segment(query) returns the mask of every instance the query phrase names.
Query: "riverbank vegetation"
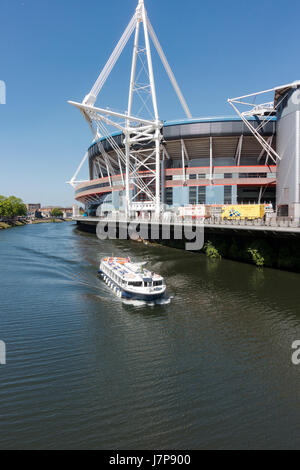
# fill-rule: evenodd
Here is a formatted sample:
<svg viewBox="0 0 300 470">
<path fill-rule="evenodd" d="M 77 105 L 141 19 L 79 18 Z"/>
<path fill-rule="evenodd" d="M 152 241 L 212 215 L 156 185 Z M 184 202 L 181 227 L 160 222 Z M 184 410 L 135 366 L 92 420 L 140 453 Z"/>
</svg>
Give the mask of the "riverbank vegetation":
<svg viewBox="0 0 300 470">
<path fill-rule="evenodd" d="M 54 218 L 58 218 L 63 217 L 63 212 L 58 208 L 54 208 L 51 212 L 51 217 Z"/>
<path fill-rule="evenodd" d="M 210 234 L 204 248 L 205 253 L 209 258 L 216 259 L 224 258 L 253 264 L 259 268 L 268 267 L 283 269 L 300 272 L 300 245 L 298 239 L 291 239 L 278 237 L 270 238 L 254 238 L 249 236 L 235 235 L 234 237 L 230 236 Z"/>
<path fill-rule="evenodd" d="M 218 250 L 213 244 L 211 241 L 209 241 L 205 244 L 204 249 L 204 250 L 207 256 L 212 259 L 221 259 L 221 256 Z"/>
<path fill-rule="evenodd" d="M 0 195 L 0 230 L 10 228 L 13 226 L 17 226 L 24 225 L 26 222 L 21 222 L 18 218 L 26 216 L 27 212 L 27 208 L 21 199 L 14 196 L 7 197 Z"/>
<path fill-rule="evenodd" d="M 71 220 L 58 219 L 52 218 L 50 219 L 38 219 L 31 221 L 17 221 L 19 220 L 14 221 L 4 222 L 0 222 L 0 230 L 7 229 L 14 227 L 28 225 L 33 224 L 33 225 L 37 224 L 56 223 L 62 223 Z"/>
<path fill-rule="evenodd" d="M 17 218 L 18 217 L 26 216 L 27 212 L 27 208 L 26 206 L 21 199 L 14 196 L 7 197 L 3 196 L 0 195 L 0 220 L 2 219 L 13 220 Z"/>
<path fill-rule="evenodd" d="M 30 224 L 53 223 L 59 223 L 64 222 L 64 219 L 60 219 L 64 215 L 60 209 L 53 209 L 51 214 L 51 218 L 47 219 L 42 219 L 28 220 L 25 218 L 27 215 L 27 208 L 21 199 L 14 196 L 6 197 L 0 195 L 0 230 L 8 229 L 14 227 Z"/>
</svg>

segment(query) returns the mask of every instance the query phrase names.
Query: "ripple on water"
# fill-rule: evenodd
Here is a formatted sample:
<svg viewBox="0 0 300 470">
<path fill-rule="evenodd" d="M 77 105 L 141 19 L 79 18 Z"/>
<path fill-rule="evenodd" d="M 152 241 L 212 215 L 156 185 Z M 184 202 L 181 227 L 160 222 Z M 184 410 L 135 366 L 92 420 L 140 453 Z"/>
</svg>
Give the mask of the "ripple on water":
<svg viewBox="0 0 300 470">
<path fill-rule="evenodd" d="M 271 270 L 258 271 L 251 266 L 225 261 L 210 263 L 204 256 L 160 246 L 143 245 L 125 241 L 99 241 L 96 237 L 78 232 L 72 224 L 47 224 L 0 232 L 1 286 L 0 321 L 0 338 L 7 343 L 7 365 L 0 368 L 0 404 L 1 422 L 6 431 L 0 435 L 0 448 L 63 448 L 154 449 L 179 448 L 297 448 L 300 444 L 299 406 L 300 375 L 297 367 L 290 365 L 291 341 L 300 338 L 300 311 L 297 298 L 299 275 Z M 146 259 L 154 271 L 161 273 L 166 279 L 169 295 L 155 303 L 121 300 L 97 277 L 98 262 L 107 254 L 129 256 L 138 261 Z"/>
</svg>

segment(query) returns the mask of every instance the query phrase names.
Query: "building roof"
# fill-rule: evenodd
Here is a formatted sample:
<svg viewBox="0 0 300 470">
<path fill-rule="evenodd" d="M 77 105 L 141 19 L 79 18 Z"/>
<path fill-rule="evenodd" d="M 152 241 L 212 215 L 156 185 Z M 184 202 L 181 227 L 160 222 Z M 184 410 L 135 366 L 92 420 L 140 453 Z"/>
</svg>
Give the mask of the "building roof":
<svg viewBox="0 0 300 470">
<path fill-rule="evenodd" d="M 188 119 L 177 120 L 171 121 L 163 121 L 163 128 L 168 128 L 178 126 L 194 126 L 198 124 L 204 129 L 205 125 L 217 123 L 224 124 L 224 130 L 232 123 L 236 123 L 241 125 L 241 131 L 243 126 L 245 129 L 245 133 L 250 135 L 251 134 L 242 121 L 239 117 L 235 116 L 211 116 L 213 117 L 208 117 Z M 89 150 L 96 144 L 100 142 L 107 142 L 107 137 L 102 137 L 94 142 L 89 146 Z M 248 116 L 246 120 L 259 122 L 264 119 L 254 116 Z M 211 126 L 208 131 L 197 133 L 197 135 L 210 135 L 212 130 Z M 122 134 L 122 132 L 118 131 L 109 135 L 112 137 L 120 137 Z M 275 123 L 277 119 L 275 115 L 274 117 L 269 117 L 268 121 Z M 168 137 L 171 133 L 168 131 L 164 133 L 164 137 Z M 237 130 L 237 133 L 241 132 L 239 126 L 235 126 Z M 191 133 L 191 138 L 195 132 L 195 128 L 194 127 Z M 184 133 L 186 139 L 189 133 L 187 128 L 187 133 Z M 235 131 L 230 130 L 230 134 L 234 133 Z M 176 137 L 181 139 L 181 136 Z M 274 134 L 271 131 L 270 134 Z M 218 134 L 220 132 L 218 129 Z"/>
</svg>

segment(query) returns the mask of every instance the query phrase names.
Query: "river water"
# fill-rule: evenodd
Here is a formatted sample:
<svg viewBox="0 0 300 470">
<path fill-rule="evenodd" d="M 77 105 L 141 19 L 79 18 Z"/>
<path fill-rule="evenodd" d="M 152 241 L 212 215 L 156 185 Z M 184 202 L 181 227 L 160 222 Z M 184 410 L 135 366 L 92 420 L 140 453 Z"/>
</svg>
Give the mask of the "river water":
<svg viewBox="0 0 300 470">
<path fill-rule="evenodd" d="M 291 343 L 300 338 L 299 274 L 270 270 L 259 271 L 255 267 L 225 260 L 212 262 L 204 256 L 156 245 L 147 246 L 127 241 L 100 241 L 93 235 L 79 232 L 72 223 L 24 226 L 0 232 L 0 326 L 0 339 L 6 342 L 8 363 L 0 366 L 0 449 L 167 449 L 300 448 L 300 367 L 291 363 Z M 125 303 L 115 296 L 96 275 L 100 257 L 112 253 L 116 256 L 128 255 L 137 261 L 148 260 L 151 269 L 162 274 L 167 282 L 169 300 L 161 305 L 152 305 Z"/>
</svg>

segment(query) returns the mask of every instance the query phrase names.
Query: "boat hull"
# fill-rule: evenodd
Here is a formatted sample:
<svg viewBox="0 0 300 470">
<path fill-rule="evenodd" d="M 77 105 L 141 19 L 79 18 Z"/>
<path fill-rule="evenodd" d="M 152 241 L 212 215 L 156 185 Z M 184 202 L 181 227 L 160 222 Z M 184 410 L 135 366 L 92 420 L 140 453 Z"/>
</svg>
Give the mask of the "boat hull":
<svg viewBox="0 0 300 470">
<path fill-rule="evenodd" d="M 164 292 L 156 294 L 150 294 L 134 293 L 123 290 L 122 294 L 122 298 L 134 300 L 150 301 L 154 301 L 164 297 Z"/>
<path fill-rule="evenodd" d="M 164 297 L 165 295 L 165 290 L 162 292 L 148 294 L 142 293 L 132 292 L 128 291 L 121 287 L 116 283 L 109 277 L 102 272 L 102 270 L 99 270 L 98 273 L 100 277 L 104 277 L 105 276 L 109 281 L 109 287 L 116 292 L 119 292 L 121 298 L 131 300 L 152 301 L 157 300 Z"/>
</svg>

